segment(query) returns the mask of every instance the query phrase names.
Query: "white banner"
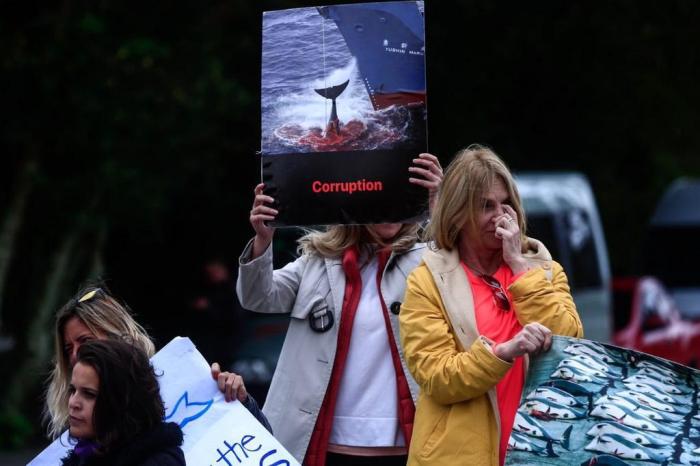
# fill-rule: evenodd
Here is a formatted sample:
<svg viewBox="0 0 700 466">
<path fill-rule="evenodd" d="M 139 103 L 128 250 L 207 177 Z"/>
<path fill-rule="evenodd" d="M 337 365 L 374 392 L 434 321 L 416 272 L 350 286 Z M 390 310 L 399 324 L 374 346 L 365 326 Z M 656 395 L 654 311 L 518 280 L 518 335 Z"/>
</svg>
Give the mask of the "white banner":
<svg viewBox="0 0 700 466">
<path fill-rule="evenodd" d="M 248 411 L 239 401 L 226 403 L 211 375 L 210 367 L 188 338 L 176 337 L 156 354 L 151 360 L 159 380 L 161 395 L 165 405 L 167 422 L 177 422 L 183 430 L 184 440 L 182 447 L 188 465 L 223 466 L 254 465 L 259 466 L 290 466 L 299 464 L 292 456 Z M 31 461 L 28 466 L 57 466 L 72 447 L 65 433 Z"/>
</svg>

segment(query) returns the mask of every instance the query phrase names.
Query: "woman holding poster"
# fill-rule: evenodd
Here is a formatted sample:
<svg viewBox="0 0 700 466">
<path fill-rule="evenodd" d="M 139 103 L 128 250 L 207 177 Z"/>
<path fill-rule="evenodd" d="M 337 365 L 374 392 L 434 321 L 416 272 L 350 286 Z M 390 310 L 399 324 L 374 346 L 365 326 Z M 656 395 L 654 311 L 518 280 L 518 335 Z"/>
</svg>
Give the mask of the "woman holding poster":
<svg viewBox="0 0 700 466">
<path fill-rule="evenodd" d="M 524 235 L 526 222 L 516 185 L 507 167 L 489 148 L 473 145 L 457 154 L 447 170 L 429 228 L 435 247 L 427 251 L 420 266 L 410 274 L 399 320 L 406 362 L 420 389 L 408 464 L 433 466 L 463 464 L 495 465 L 503 464 L 512 425 L 523 387 L 528 355 L 548 350 L 552 334 L 582 337 L 582 326 L 569 290 L 567 278 L 561 266 L 553 261 L 543 244 Z"/>
<path fill-rule="evenodd" d="M 273 271 L 271 242 L 274 230 L 264 224 L 275 218 L 277 211 L 270 206 L 275 200 L 263 194 L 262 183 L 255 188 L 255 199 L 249 220 L 257 233 L 240 258 L 237 293 L 244 308 L 258 312 L 289 313 L 292 318 L 263 411 L 269 419 L 276 437 L 304 465 L 404 465 L 411 435 L 417 387 L 407 371 L 398 339 L 398 317 L 408 274 L 419 262 L 425 246 L 417 242 L 418 224 L 334 225 L 323 232 L 310 232 L 300 240 L 301 257 L 281 269 Z M 426 187 L 434 201 L 442 176 L 438 160 L 430 154 L 421 154 L 410 169 L 415 176 L 410 182 Z"/>
</svg>

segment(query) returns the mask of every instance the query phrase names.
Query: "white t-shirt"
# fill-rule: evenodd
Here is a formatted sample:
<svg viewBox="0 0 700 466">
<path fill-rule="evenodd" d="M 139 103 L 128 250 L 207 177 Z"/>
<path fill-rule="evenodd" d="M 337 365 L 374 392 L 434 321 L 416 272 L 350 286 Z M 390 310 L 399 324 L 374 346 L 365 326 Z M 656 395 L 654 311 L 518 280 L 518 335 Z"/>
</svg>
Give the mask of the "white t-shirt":
<svg viewBox="0 0 700 466">
<path fill-rule="evenodd" d="M 378 447 L 405 446 L 405 441 L 399 425 L 396 375 L 376 281 L 378 262 L 376 256 L 361 269 L 362 291 L 354 321 L 346 363 L 340 384 L 329 443 L 351 446 Z"/>
</svg>

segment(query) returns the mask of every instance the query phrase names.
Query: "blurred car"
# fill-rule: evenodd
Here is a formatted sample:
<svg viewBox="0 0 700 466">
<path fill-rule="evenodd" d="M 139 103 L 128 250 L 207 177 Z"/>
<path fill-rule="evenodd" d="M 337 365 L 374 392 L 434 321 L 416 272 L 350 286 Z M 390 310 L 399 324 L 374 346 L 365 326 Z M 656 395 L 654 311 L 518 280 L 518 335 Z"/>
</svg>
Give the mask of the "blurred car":
<svg viewBox="0 0 700 466">
<path fill-rule="evenodd" d="M 611 275 L 606 243 L 601 222 L 593 192 L 587 179 L 583 174 L 575 172 L 533 172 L 529 173 L 517 173 L 515 177 L 527 216 L 527 233 L 545 244 L 555 260 L 563 266 L 568 278 L 573 298 L 583 323 L 585 338 L 609 343 L 612 334 L 612 318 Z"/>
<path fill-rule="evenodd" d="M 264 403 L 283 343 L 289 323 L 289 314 L 258 314 L 251 312 L 247 312 L 243 333 L 244 336 L 234 357 L 234 361 L 229 369 L 239 374 L 243 377 L 247 389 L 256 399 L 260 405 Z"/>
<path fill-rule="evenodd" d="M 700 179 L 680 178 L 672 183 L 658 203 L 649 224 L 645 247 L 643 253 L 645 274 L 656 276 L 665 284 L 683 316 L 691 320 L 700 320 L 700 275 L 697 271 L 697 266 L 700 261 L 700 248 L 697 243 L 700 238 Z"/>
<path fill-rule="evenodd" d="M 692 367 L 697 367 L 700 360 L 700 322 L 694 322 L 684 318 L 672 297 L 658 279 L 649 276 L 615 278 L 613 282 L 613 291 L 615 314 L 613 343 L 621 347 L 630 348 L 665 358 Z"/>
</svg>

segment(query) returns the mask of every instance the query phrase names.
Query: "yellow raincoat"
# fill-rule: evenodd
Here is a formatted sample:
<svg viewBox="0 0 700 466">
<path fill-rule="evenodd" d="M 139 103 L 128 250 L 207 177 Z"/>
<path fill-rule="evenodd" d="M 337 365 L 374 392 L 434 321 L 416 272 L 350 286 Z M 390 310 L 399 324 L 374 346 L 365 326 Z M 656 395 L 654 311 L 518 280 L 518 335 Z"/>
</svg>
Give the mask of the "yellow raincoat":
<svg viewBox="0 0 700 466">
<path fill-rule="evenodd" d="M 512 365 L 497 358 L 490 349 L 492 342 L 478 334 L 471 288 L 456 251 L 426 251 L 421 264 L 408 277 L 406 293 L 399 317 L 402 343 L 408 367 L 420 387 L 408 464 L 433 466 L 482 465 L 499 466 L 500 425 L 495 386 Z M 555 334 L 576 337 L 583 337 L 583 328 L 570 293 L 567 278 L 561 266 L 553 260 L 540 241 L 529 239 L 524 243 L 525 256 L 532 268 L 509 287 L 516 315 L 521 325 L 538 322 L 547 327 Z"/>
</svg>

